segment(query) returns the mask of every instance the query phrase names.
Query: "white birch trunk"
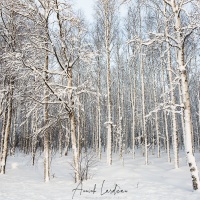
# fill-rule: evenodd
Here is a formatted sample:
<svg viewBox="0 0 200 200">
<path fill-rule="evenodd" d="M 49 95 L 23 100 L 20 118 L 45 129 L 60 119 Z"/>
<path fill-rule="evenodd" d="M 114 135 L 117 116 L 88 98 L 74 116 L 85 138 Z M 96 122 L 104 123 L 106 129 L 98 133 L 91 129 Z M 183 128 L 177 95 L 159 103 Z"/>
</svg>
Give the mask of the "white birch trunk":
<svg viewBox="0 0 200 200">
<path fill-rule="evenodd" d="M 100 96 L 100 89 L 101 85 L 100 70 L 100 66 L 98 62 L 99 69 L 98 74 L 98 101 L 97 99 L 98 103 L 98 139 L 99 145 L 98 143 L 99 147 L 99 158 L 101 161 L 102 156 L 102 152 L 101 137 L 101 111 Z M 99 62 L 99 57 L 98 60 Z"/>
<path fill-rule="evenodd" d="M 123 149 L 123 145 L 122 130 L 122 116 L 121 111 L 122 113 L 121 108 L 121 96 L 120 89 L 121 91 L 120 84 L 120 66 L 119 66 L 120 64 L 118 63 L 118 123 L 117 132 L 119 139 L 119 154 L 120 160 L 122 159 L 123 155 L 122 156 Z M 119 55 L 118 56 L 118 61 L 119 63 Z M 119 54 L 119 50 L 118 49 L 118 54 Z"/>
<path fill-rule="evenodd" d="M 68 111 L 70 123 L 70 130 L 72 146 L 74 161 L 73 165 L 75 173 L 75 182 L 79 181 L 80 179 L 79 160 L 79 156 L 78 143 L 76 133 L 76 123 L 75 116 L 74 103 L 72 84 L 73 77 L 72 70 L 72 66 L 70 66 L 69 61 L 67 57 L 68 56 L 67 53 L 65 43 L 64 44 L 65 37 L 63 29 L 63 25 L 62 20 L 60 16 L 59 4 L 57 0 L 55 1 L 55 5 L 58 11 L 57 13 L 57 17 L 59 28 L 59 34 L 62 45 L 61 51 L 62 51 L 63 58 L 68 65 L 66 66 L 67 70 L 65 71 L 66 73 L 66 77 L 68 77 L 67 81 L 68 91 L 68 99 L 70 111 Z M 69 142 L 69 135 L 66 134 L 67 139 L 67 143 L 65 155 L 67 154 Z"/>
<path fill-rule="evenodd" d="M 164 110 L 164 114 L 165 130 L 166 144 L 167 152 L 167 156 L 168 162 L 171 162 L 170 149 L 170 142 L 169 137 L 168 122 L 166 110 Z M 162 64 L 162 76 L 163 90 L 163 94 L 165 94 L 166 91 L 165 88 L 165 84 L 164 73 L 164 69 Z M 166 102 L 166 98 L 165 95 L 163 96 L 163 100 L 164 106 Z"/>
<path fill-rule="evenodd" d="M 137 65 L 134 65 L 133 80 L 132 82 L 132 72 L 131 68 L 132 66 L 130 60 L 131 57 L 130 52 L 130 45 L 128 45 L 128 57 L 129 59 L 127 63 L 128 63 L 129 73 L 130 90 L 131 101 L 132 115 L 132 147 L 132 155 L 134 160 L 135 158 L 135 128 L 136 124 L 135 120 L 136 106 L 136 85 L 137 69 Z M 132 25 L 129 17 L 128 19 L 128 38 L 130 41 L 131 37 L 130 28 Z M 134 48 L 133 51 L 131 52 L 134 52 Z"/>
<path fill-rule="evenodd" d="M 141 76 L 142 92 L 142 119 L 143 129 L 144 145 L 145 162 L 146 165 L 148 165 L 148 148 L 147 139 L 146 124 L 145 113 L 146 115 L 145 106 L 145 91 L 144 76 L 144 69 L 143 62 L 142 47 L 140 47 L 140 64 Z"/>
<path fill-rule="evenodd" d="M 167 54 L 168 66 L 167 64 L 169 77 L 170 87 L 170 93 L 171 101 L 172 119 L 172 128 L 173 142 L 174 160 L 174 165 L 176 170 L 179 166 L 178 146 L 178 138 L 177 123 L 175 109 L 175 98 L 173 84 L 172 66 L 171 61 L 171 55 L 169 43 L 167 43 L 167 50 L 168 48 Z M 168 35 L 168 23 L 166 17 L 166 3 L 165 6 L 165 11 L 164 9 L 165 17 L 165 34 Z"/>
<path fill-rule="evenodd" d="M 95 140 L 96 141 L 95 146 L 96 155 L 98 156 L 99 154 L 99 138 L 98 125 L 99 127 L 98 122 L 99 120 L 98 119 L 99 115 L 98 117 L 98 107 L 97 105 L 96 111 L 95 122 L 96 120 L 95 125 L 96 127 Z"/>
<path fill-rule="evenodd" d="M 6 122 L 4 138 L 3 143 L 3 149 L 1 157 L 1 161 L 0 172 L 1 174 L 5 174 L 6 163 L 7 159 L 8 151 L 8 144 L 10 132 L 11 127 L 12 113 L 13 93 L 13 86 L 14 84 L 12 80 L 10 80 L 9 91 L 9 98 L 8 107 L 7 122 Z"/>
<path fill-rule="evenodd" d="M 68 119 L 66 122 L 66 126 L 65 139 L 65 156 L 69 155 L 68 154 L 70 139 L 70 135 L 69 130 L 70 129 L 66 128 L 70 126 L 68 122 Z"/>
<path fill-rule="evenodd" d="M 17 106 L 15 109 L 14 115 L 13 130 L 12 143 L 12 147 L 11 152 L 13 156 L 15 155 L 15 151 L 16 141 L 16 133 L 17 119 Z"/>
<path fill-rule="evenodd" d="M 1 135 L 1 149 L 0 154 L 4 153 L 3 152 L 4 140 L 5 134 L 6 124 L 7 120 L 8 108 L 6 108 L 4 113 L 3 120 L 2 128 Z"/>
<path fill-rule="evenodd" d="M 62 156 L 62 135 L 63 137 L 62 133 L 62 129 L 60 127 L 59 134 L 59 154 L 61 158 Z"/>
<path fill-rule="evenodd" d="M 182 30 L 180 13 L 180 9 L 178 5 L 179 4 L 176 4 L 175 0 L 171 0 L 170 2 L 170 6 L 172 7 L 175 22 L 176 38 L 178 42 L 178 47 L 177 52 L 178 54 L 177 61 L 180 72 L 181 82 L 181 88 L 183 100 L 183 110 L 185 129 L 185 149 L 188 163 L 191 174 L 193 190 L 199 190 L 199 175 L 198 170 L 193 152 L 192 143 L 192 125 L 191 108 L 189 92 L 189 89 L 187 77 L 187 73 L 186 66 L 184 60 L 184 41 L 182 37 Z"/>
<path fill-rule="evenodd" d="M 34 116 L 32 122 L 33 135 L 32 140 L 32 163 L 33 167 L 35 163 L 36 150 L 37 140 L 37 136 L 36 134 L 38 129 L 37 124 L 38 120 L 38 116 L 37 107 L 36 110 L 34 114 Z"/>
<path fill-rule="evenodd" d="M 125 152 L 127 151 L 128 143 L 127 138 L 126 123 L 126 116 L 124 115 L 125 111 L 124 94 L 125 90 L 124 83 L 124 69 L 122 66 L 122 79 L 121 98 L 122 99 L 121 102 L 121 146 L 122 144 L 121 149 L 121 153 L 123 153 L 123 148 Z M 124 143 L 123 141 L 124 139 Z"/>
<path fill-rule="evenodd" d="M 129 71 L 130 87 L 131 100 L 132 114 L 132 150 L 133 158 L 135 158 L 135 119 L 136 105 L 135 107 L 136 103 L 136 69 L 134 71 L 134 78 L 133 76 L 134 80 L 133 87 L 132 86 L 132 79 L 130 65 L 129 67 Z M 136 68 L 136 66 L 134 67 Z"/>
<path fill-rule="evenodd" d="M 81 108 L 80 107 L 80 98 L 78 94 L 78 102 L 79 106 L 78 104 L 77 119 L 77 143 L 78 153 L 78 157 L 80 157 L 82 147 L 81 146 L 81 137 L 80 128 L 81 124 L 80 113 Z M 78 74 L 78 86 L 80 83 L 80 74 Z"/>
<path fill-rule="evenodd" d="M 50 167 L 49 144 L 49 134 L 48 130 L 45 130 L 44 133 L 44 181 L 47 182 L 50 180 Z M 45 102 L 44 107 L 44 126 L 48 124 L 48 90 L 47 86 L 45 86 L 44 93 L 45 98 L 44 99 Z M 44 75 L 45 81 L 48 81 L 48 73 L 47 75 L 49 60 L 48 55 L 48 51 L 46 51 L 46 55 L 44 69 Z M 48 45 L 46 43 L 46 45 L 48 49 Z"/>
<path fill-rule="evenodd" d="M 71 110 L 69 114 L 70 120 L 71 137 L 72 145 L 73 154 L 74 158 L 74 162 L 75 178 L 75 182 L 79 181 L 80 179 L 79 161 L 79 154 L 77 141 L 76 134 L 76 123 L 75 118 L 74 103 L 72 91 L 72 68 L 70 65 L 68 68 L 68 88 L 69 90 L 68 95 L 68 99 L 70 103 L 70 106 Z"/>
<path fill-rule="evenodd" d="M 156 110 L 155 115 L 155 120 L 156 132 L 157 146 L 157 157 L 160 158 L 160 132 L 158 122 L 158 114 Z M 155 76 L 154 78 L 154 88 L 153 86 L 154 90 L 153 88 L 154 98 L 155 108 L 157 108 L 158 102 L 157 104 L 156 91 Z"/>
<path fill-rule="evenodd" d="M 181 111 L 181 122 L 183 133 L 183 139 L 185 142 L 185 132 L 184 117 L 184 113 L 182 108 Z M 180 102 L 179 100 L 181 106 L 183 103 L 182 93 L 181 88 L 181 82 L 178 87 L 179 87 L 179 92 Z"/>
<path fill-rule="evenodd" d="M 152 155 L 156 154 L 155 153 L 155 133 L 156 132 L 152 131 Z M 153 119 L 151 119 L 151 127 L 153 127 L 154 126 L 153 121 Z"/>
<path fill-rule="evenodd" d="M 198 104 L 199 108 L 199 113 L 198 114 L 199 118 L 198 131 L 198 148 L 200 153 L 200 85 L 199 87 L 199 94 L 198 92 L 199 102 L 198 100 L 199 106 Z"/>
<path fill-rule="evenodd" d="M 75 117 L 73 109 L 72 112 L 70 114 L 71 130 L 71 134 L 72 146 L 74 159 L 74 163 L 75 177 L 75 182 L 79 181 L 80 179 L 79 161 L 79 157 L 78 153 L 79 154 L 77 146 L 76 131 Z"/>
<path fill-rule="evenodd" d="M 111 104 L 111 81 L 110 62 L 110 54 L 111 52 L 110 47 L 111 33 L 111 29 L 109 21 L 109 10 L 108 6 L 109 2 L 107 1 L 105 1 L 103 2 L 104 6 L 104 26 L 105 36 L 106 54 L 107 73 L 107 161 L 108 165 L 112 165 L 112 122 L 111 111 L 112 113 Z"/>
</svg>

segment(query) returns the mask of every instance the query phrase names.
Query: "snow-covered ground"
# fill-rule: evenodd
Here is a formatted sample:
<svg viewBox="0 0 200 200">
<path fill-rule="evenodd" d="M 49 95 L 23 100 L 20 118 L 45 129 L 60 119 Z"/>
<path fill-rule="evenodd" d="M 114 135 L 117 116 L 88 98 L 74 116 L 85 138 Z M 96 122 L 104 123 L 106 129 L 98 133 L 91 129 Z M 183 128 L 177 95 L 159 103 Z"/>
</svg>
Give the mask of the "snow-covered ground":
<svg viewBox="0 0 200 200">
<path fill-rule="evenodd" d="M 92 170 L 94 175 L 92 179 L 84 181 L 82 185 L 74 184 L 72 176 L 72 170 L 69 163 L 72 158 L 71 154 L 66 157 L 59 158 L 59 156 L 55 156 L 52 161 L 52 173 L 53 175 L 51 180 L 48 184 L 43 182 L 43 171 L 42 156 L 39 156 L 35 166 L 31 166 L 31 157 L 19 153 L 14 157 L 8 157 L 7 168 L 6 175 L 0 175 L 0 200 L 71 200 L 69 199 L 82 200 L 88 199 L 95 200 L 145 200 L 200 200 L 200 192 L 193 192 L 192 190 L 190 174 L 186 165 L 186 160 L 183 153 L 181 154 L 180 163 L 180 169 L 175 170 L 172 163 L 167 163 L 166 154 L 162 154 L 162 158 L 156 158 L 156 156 L 150 156 L 148 166 L 144 166 L 144 158 L 139 156 L 139 152 L 134 161 L 129 153 L 124 158 L 124 163 L 118 159 L 118 155 L 114 155 L 113 164 L 112 166 L 107 166 L 105 154 L 103 157 Z M 200 160 L 198 160 L 198 166 L 200 170 Z"/>
</svg>

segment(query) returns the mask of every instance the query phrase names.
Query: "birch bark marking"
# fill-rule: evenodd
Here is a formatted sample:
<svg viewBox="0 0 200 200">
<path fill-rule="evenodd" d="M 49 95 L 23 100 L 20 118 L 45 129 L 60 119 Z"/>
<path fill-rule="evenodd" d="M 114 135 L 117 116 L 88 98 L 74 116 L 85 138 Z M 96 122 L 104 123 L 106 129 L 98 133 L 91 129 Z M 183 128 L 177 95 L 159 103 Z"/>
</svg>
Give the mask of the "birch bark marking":
<svg viewBox="0 0 200 200">
<path fill-rule="evenodd" d="M 62 150 L 63 150 L 62 146 L 63 142 L 62 144 L 63 135 L 61 122 L 59 122 L 59 127 L 60 125 L 59 130 L 58 134 L 59 134 L 58 138 L 59 142 L 58 140 L 58 144 L 59 154 L 61 158 L 62 156 Z"/>
<path fill-rule="evenodd" d="M 132 149 L 133 153 L 132 154 L 134 160 L 135 156 L 135 124 L 136 126 L 135 120 L 136 104 L 136 78 L 137 74 L 136 76 L 137 70 L 136 65 L 134 65 L 134 69 L 133 80 L 132 82 L 132 75 L 131 64 L 128 60 L 129 73 L 130 89 L 131 102 L 132 114 Z M 129 46 L 128 44 L 128 54 L 130 58 Z"/>
<path fill-rule="evenodd" d="M 176 0 L 171 0 L 169 4 L 172 8 L 174 14 L 175 26 L 176 35 L 178 43 L 177 53 L 178 53 L 177 61 L 180 72 L 181 79 L 181 83 L 182 95 L 184 107 L 183 106 L 183 111 L 185 126 L 185 149 L 188 163 L 189 167 L 191 173 L 193 190 L 199 190 L 199 178 L 198 169 L 196 163 L 195 158 L 192 151 L 193 150 L 192 145 L 192 122 L 190 101 L 189 90 L 188 82 L 187 77 L 187 73 L 186 66 L 184 60 L 184 41 L 181 24 L 181 18 L 180 14 L 181 10 L 175 1 Z"/>
<path fill-rule="evenodd" d="M 13 119 L 14 117 L 13 126 L 13 131 L 12 136 L 13 138 L 12 143 L 12 147 L 11 152 L 13 156 L 15 155 L 15 151 L 16 141 L 16 136 L 17 122 L 17 109 L 18 111 L 17 106 L 13 112 Z"/>
<path fill-rule="evenodd" d="M 76 183 L 79 179 L 80 181 L 79 166 L 79 154 L 77 138 L 76 133 L 76 122 L 75 117 L 74 102 L 73 91 L 72 86 L 73 86 L 72 82 L 73 78 L 73 71 L 72 73 L 73 62 L 71 63 L 69 62 L 71 58 L 67 56 L 67 52 L 65 43 L 64 26 L 62 19 L 61 15 L 60 17 L 61 12 L 59 8 L 59 4 L 57 0 L 55 0 L 55 5 L 58 12 L 57 12 L 56 16 L 58 21 L 59 31 L 59 36 L 61 40 L 62 47 L 61 50 L 63 57 L 63 58 L 65 61 L 67 70 L 64 70 L 66 74 L 67 80 L 68 94 L 69 108 L 70 108 L 68 112 L 69 116 L 70 129 L 72 146 L 74 162 L 75 177 L 75 181 Z M 67 145 L 69 145 L 69 138 L 67 135 Z M 66 150 L 68 148 L 67 146 Z"/>
<path fill-rule="evenodd" d="M 198 149 L 200 153 L 200 84 L 199 82 L 199 86 L 198 99 L 199 97 L 198 103 L 199 113 L 198 111 L 199 121 L 198 128 L 199 126 L 198 131 L 198 136 L 199 134 L 198 141 Z"/>
<path fill-rule="evenodd" d="M 5 131 L 3 144 L 3 148 L 1 160 L 0 172 L 1 174 L 5 174 L 6 163 L 7 159 L 8 151 L 8 143 L 11 127 L 12 113 L 13 93 L 13 89 L 14 81 L 12 80 L 10 80 L 9 87 L 9 95 L 8 93 L 9 97 L 8 108 L 7 120 L 5 128 Z"/>
<path fill-rule="evenodd" d="M 111 29 L 109 21 L 109 10 L 108 6 L 109 2 L 108 0 L 104 0 L 103 2 L 104 6 L 104 20 L 105 28 L 104 26 L 105 32 L 105 36 L 106 54 L 107 72 L 107 163 L 110 165 L 112 165 L 112 125 L 111 108 L 111 81 L 110 62 L 110 52 L 111 54 L 110 45 L 110 41 L 111 37 L 110 33 Z"/>
<path fill-rule="evenodd" d="M 71 136 L 72 145 L 74 160 L 75 178 L 75 182 L 79 181 L 80 180 L 79 171 L 79 154 L 77 146 L 76 130 L 75 112 L 74 111 L 74 101 L 72 91 L 72 68 L 70 65 L 68 68 L 68 87 L 69 91 L 68 94 L 68 98 L 70 102 L 71 112 L 70 110 L 69 116 L 70 120 Z"/>
<path fill-rule="evenodd" d="M 157 147 L 157 157 L 160 158 L 160 133 L 158 121 L 158 111 L 156 111 L 155 114 L 155 121 L 156 131 Z M 155 84 L 156 80 L 155 82 L 156 78 L 156 75 L 155 75 L 153 83 L 153 87 L 154 99 L 155 108 L 157 108 L 158 104 L 156 94 L 156 82 Z"/>
<path fill-rule="evenodd" d="M 81 143 L 81 133 L 80 129 L 81 125 L 81 115 L 80 111 L 81 113 L 80 101 L 80 97 L 78 94 L 77 100 L 78 98 L 78 103 L 77 110 L 78 108 L 77 115 L 77 126 L 76 124 L 77 128 L 77 145 L 78 157 L 80 157 L 82 148 Z M 78 73 L 78 86 L 80 83 L 80 73 Z M 79 63 L 78 61 L 78 65 L 79 67 Z"/>
<path fill-rule="evenodd" d="M 185 140 L 185 129 L 184 120 L 184 116 L 183 109 L 181 109 L 181 121 L 182 129 L 183 133 L 182 131 L 183 135 L 183 143 Z M 179 102 L 180 100 L 180 105 L 184 104 L 183 103 L 182 96 L 181 86 L 181 82 L 178 86 L 179 88 L 179 93 L 180 99 Z"/>
<path fill-rule="evenodd" d="M 45 130 L 44 133 L 44 181 L 47 182 L 50 180 L 50 169 L 49 146 L 49 134 L 48 130 Z M 45 85 L 44 94 L 45 98 L 44 99 L 45 103 L 44 104 L 44 126 L 48 124 L 48 89 Z M 46 50 L 45 64 L 44 67 L 44 76 L 46 83 L 48 80 L 48 73 L 47 75 L 49 59 L 48 56 L 48 51 Z M 46 42 L 46 48 L 48 48 L 48 44 Z"/>
<path fill-rule="evenodd" d="M 163 112 L 165 113 L 163 113 L 164 115 L 165 131 L 166 139 L 167 152 L 168 162 L 171 162 L 170 149 L 170 139 L 169 135 L 168 126 L 167 119 L 168 121 L 167 117 L 167 113 L 166 112 L 168 111 L 164 110 Z M 162 63 L 162 80 L 163 94 L 165 94 L 165 91 L 166 93 L 165 86 L 164 72 L 164 68 Z M 165 95 L 163 97 L 163 101 L 165 105 L 166 99 Z"/>
<path fill-rule="evenodd" d="M 3 122 L 2 126 L 1 137 L 1 144 L 0 153 L 4 152 L 3 151 L 4 142 L 5 132 L 7 121 L 8 110 L 8 106 L 6 104 L 6 108 L 4 112 L 3 119 L 2 124 Z"/>
<path fill-rule="evenodd" d="M 182 43 L 178 51 L 178 62 L 181 75 L 181 84 L 183 95 L 183 99 L 184 107 L 183 111 L 185 124 L 185 147 L 188 163 L 190 169 L 192 180 L 193 189 L 196 190 L 200 189 L 199 188 L 199 178 L 198 171 L 196 163 L 195 158 L 192 151 L 192 126 L 191 119 L 192 121 L 191 114 L 190 99 L 188 87 L 187 73 L 186 68 L 184 62 L 184 47 Z M 180 16 L 178 16 L 174 15 L 177 17 L 176 25 L 178 29 L 176 30 L 180 30 Z M 181 35 L 179 31 L 178 36 L 178 38 L 181 38 Z"/>
<path fill-rule="evenodd" d="M 122 116 L 121 101 L 121 95 L 122 97 L 120 90 L 121 92 L 120 81 L 120 65 L 119 61 L 120 63 L 119 52 L 119 48 L 118 46 L 120 45 L 117 45 L 117 57 L 118 63 L 117 65 L 118 69 L 118 73 L 117 77 L 118 81 L 118 93 L 117 97 L 118 107 L 118 131 L 117 131 L 119 135 L 119 154 L 120 160 L 122 159 L 123 155 L 122 156 L 123 148 L 123 141 L 122 126 Z"/>
<path fill-rule="evenodd" d="M 37 106 L 33 116 L 32 123 L 33 136 L 32 137 L 32 164 L 34 167 L 35 161 L 36 152 L 37 146 L 37 133 L 36 135 L 38 128 L 38 124 L 37 126 L 38 120 L 38 112 L 37 108 L 38 110 Z"/>
<path fill-rule="evenodd" d="M 102 144 L 101 137 L 101 109 L 100 96 L 101 88 L 100 90 L 101 86 L 101 80 L 100 73 L 100 69 L 99 56 L 98 59 L 98 69 L 99 67 L 98 74 L 98 101 L 97 99 L 98 105 L 98 135 L 99 133 L 98 138 L 99 136 L 98 140 L 99 144 L 98 143 L 99 149 L 99 158 L 101 161 L 102 153 L 102 147 L 101 142 Z"/>
<path fill-rule="evenodd" d="M 144 71 L 143 60 L 142 49 L 142 45 L 140 45 L 140 64 L 141 76 L 142 92 L 142 115 L 143 131 L 144 142 L 145 152 L 145 164 L 148 165 L 148 153 L 147 138 L 146 125 L 145 112 L 146 114 L 145 107 L 145 91 L 144 76 Z"/>
<path fill-rule="evenodd" d="M 170 90 L 171 105 L 172 115 L 172 122 L 173 142 L 174 160 L 174 165 L 176 170 L 179 166 L 178 146 L 178 136 L 177 125 L 177 121 L 175 111 L 175 97 L 173 85 L 172 65 L 171 60 L 171 53 L 169 44 L 167 41 L 167 65 L 169 78 Z M 168 23 L 166 17 L 166 4 L 164 5 L 165 23 L 165 34 L 168 35 Z"/>
<path fill-rule="evenodd" d="M 133 158 L 135 158 L 135 123 L 136 125 L 135 120 L 136 104 L 136 72 L 137 74 L 136 70 L 136 66 L 135 65 L 134 75 L 133 79 L 134 78 L 133 88 L 132 86 L 132 82 L 130 77 L 131 87 L 130 85 L 131 89 L 131 98 L 132 114 L 132 144 L 133 154 Z"/>
</svg>

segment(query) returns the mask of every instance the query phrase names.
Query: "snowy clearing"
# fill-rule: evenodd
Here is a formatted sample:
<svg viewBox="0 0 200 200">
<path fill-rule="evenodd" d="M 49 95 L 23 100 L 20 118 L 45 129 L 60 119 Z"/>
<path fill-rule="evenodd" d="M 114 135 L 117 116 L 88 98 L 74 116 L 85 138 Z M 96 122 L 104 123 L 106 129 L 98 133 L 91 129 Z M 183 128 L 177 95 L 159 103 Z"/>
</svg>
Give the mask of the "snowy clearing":
<svg viewBox="0 0 200 200">
<path fill-rule="evenodd" d="M 91 199 L 108 200 L 112 199 L 115 200 L 119 199 L 136 200 L 146 199 L 151 200 L 170 200 L 195 200 L 200 199 L 200 192 L 192 192 L 191 181 L 190 174 L 186 165 L 186 160 L 183 153 L 181 153 L 180 164 L 181 167 L 177 170 L 174 169 L 173 163 L 167 163 L 165 155 L 164 153 L 162 158 L 157 158 L 154 156 L 150 156 L 150 162 L 148 166 L 144 166 L 144 157 L 136 157 L 135 161 L 131 157 L 131 153 L 124 156 L 124 164 L 119 160 L 117 155 L 114 154 L 113 165 L 109 167 L 106 163 L 106 157 L 104 153 L 102 161 L 99 161 L 96 166 L 92 168 L 93 178 L 83 182 L 82 186 L 74 183 L 72 175 L 73 173 L 69 164 L 72 159 L 72 154 L 66 157 L 64 156 L 60 158 L 56 156 L 52 159 L 51 180 L 49 183 L 43 183 L 43 157 L 39 155 L 35 166 L 31 166 L 31 157 L 19 153 L 14 157 L 8 157 L 7 172 L 5 175 L 0 175 L 0 200 L 67 200 L 74 199 L 78 200 Z M 198 159 L 197 165 L 200 166 L 200 160 Z M 76 188 L 78 190 L 71 191 Z M 121 193 L 117 193 L 119 189 Z"/>
</svg>

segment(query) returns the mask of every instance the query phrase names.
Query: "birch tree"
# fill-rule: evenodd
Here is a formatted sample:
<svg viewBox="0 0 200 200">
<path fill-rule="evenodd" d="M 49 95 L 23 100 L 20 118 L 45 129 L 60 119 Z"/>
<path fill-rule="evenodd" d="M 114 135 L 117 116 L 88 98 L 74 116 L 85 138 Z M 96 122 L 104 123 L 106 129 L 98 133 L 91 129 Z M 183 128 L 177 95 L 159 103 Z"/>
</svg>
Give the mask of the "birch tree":
<svg viewBox="0 0 200 200">
<path fill-rule="evenodd" d="M 169 43 L 167 43 L 167 64 L 168 73 L 170 88 L 171 107 L 172 113 L 172 118 L 173 136 L 173 144 L 174 156 L 174 160 L 175 168 L 177 168 L 179 167 L 178 150 L 178 134 L 177 127 L 176 112 L 176 108 L 175 103 L 176 105 L 175 98 L 173 82 L 173 73 L 172 64 L 171 55 L 171 51 Z M 169 22 L 167 21 L 166 10 L 166 5 L 164 5 L 164 9 L 165 25 L 165 34 L 168 35 L 169 33 Z"/>
<path fill-rule="evenodd" d="M 17 40 L 19 44 L 20 42 L 18 39 L 17 35 L 19 31 L 17 27 L 18 22 L 18 17 L 13 8 L 13 1 L 2 1 L 0 5 L 1 23 L 0 29 L 2 33 L 0 37 L 3 39 L 2 44 L 3 44 L 0 57 L 2 74 L 4 74 L 3 81 L 4 90 L 2 100 L 6 97 L 5 100 L 5 104 L 1 101 L 1 106 L 6 105 L 5 109 L 1 108 L 1 112 L 4 111 L 4 115 L 2 131 L 1 144 L 1 160 L 0 173 L 5 175 L 6 167 L 6 163 L 8 154 L 9 144 L 9 138 L 11 134 L 11 130 L 13 107 L 13 103 L 14 97 L 13 97 L 15 81 L 16 77 L 17 69 L 19 67 L 18 62 L 16 58 L 18 57 L 17 51 L 19 51 L 17 43 Z"/>
<path fill-rule="evenodd" d="M 185 131 L 185 147 L 186 155 L 189 167 L 191 173 L 193 190 L 198 190 L 199 188 L 199 177 L 198 170 L 195 159 L 192 149 L 192 126 L 191 107 L 189 91 L 188 80 L 187 64 L 185 61 L 185 55 L 184 57 L 185 52 L 184 45 L 187 38 L 192 32 L 196 27 L 195 24 L 189 24 L 183 28 L 182 23 L 181 13 L 184 12 L 184 6 L 189 2 L 182 0 L 178 1 L 178 2 L 174 0 L 164 0 L 167 5 L 171 8 L 173 15 L 175 34 L 173 38 L 172 36 L 168 34 L 166 35 L 168 39 L 172 39 L 176 42 L 177 52 L 177 60 L 176 60 L 180 74 L 181 84 L 181 88 L 183 100 L 183 104 L 182 106 L 184 119 Z"/>
<path fill-rule="evenodd" d="M 107 75 L 107 119 L 106 123 L 107 129 L 107 162 L 110 166 L 112 163 L 112 127 L 113 123 L 112 118 L 112 113 L 111 92 L 111 55 L 113 42 L 114 36 L 114 31 L 116 23 L 115 22 L 116 18 L 117 6 L 117 1 L 115 0 L 99 0 L 97 3 L 97 13 L 102 21 L 103 23 L 104 36 L 105 52 L 106 57 Z"/>
</svg>

